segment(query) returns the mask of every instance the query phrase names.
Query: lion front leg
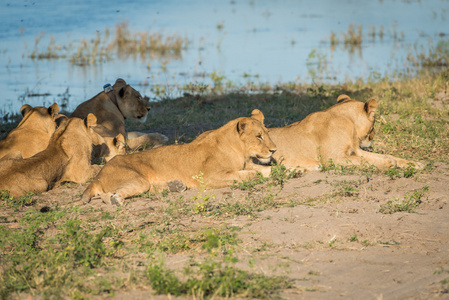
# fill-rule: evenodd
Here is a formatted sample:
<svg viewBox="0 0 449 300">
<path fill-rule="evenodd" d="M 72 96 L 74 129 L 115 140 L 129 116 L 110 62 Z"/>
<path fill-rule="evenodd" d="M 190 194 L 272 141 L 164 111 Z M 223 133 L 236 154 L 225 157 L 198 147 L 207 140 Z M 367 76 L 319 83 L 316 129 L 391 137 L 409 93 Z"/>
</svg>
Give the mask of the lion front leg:
<svg viewBox="0 0 449 300">
<path fill-rule="evenodd" d="M 406 168 L 413 164 L 415 168 L 420 170 L 424 169 L 425 166 L 426 165 L 420 162 L 411 161 L 396 157 L 389 155 L 385 155 L 388 157 L 395 160 L 397 163 L 397 167 L 402 168 Z"/>
<path fill-rule="evenodd" d="M 236 181 L 247 181 L 252 179 L 257 176 L 257 170 L 240 170 L 238 171 L 222 173 L 216 173 L 211 176 L 205 177 L 208 187 L 213 188 L 220 188 L 230 186 Z"/>
<path fill-rule="evenodd" d="M 263 177 L 269 177 L 271 173 L 271 168 L 273 167 L 269 166 L 261 165 L 253 163 L 249 163 L 251 164 L 248 164 L 246 170 L 254 170 L 257 172 L 261 173 Z"/>
<path fill-rule="evenodd" d="M 149 148 L 153 148 L 161 146 L 168 142 L 168 137 L 164 135 L 157 133 L 150 133 L 132 132 L 127 133 L 127 141 L 128 147 L 134 151 L 140 149 Z"/>
<path fill-rule="evenodd" d="M 116 188 L 109 191 L 111 192 L 105 193 L 101 198 L 105 203 L 120 206 L 124 204 L 124 199 L 128 198 L 132 196 L 144 193 L 150 189 L 150 184 L 146 179 L 142 178 L 135 178 L 132 180 L 120 182 L 122 183 Z"/>
<path fill-rule="evenodd" d="M 394 159 L 386 155 L 368 152 L 360 149 L 355 155 L 339 158 L 334 159 L 336 164 L 345 165 L 363 165 L 364 163 L 368 163 L 375 166 L 380 169 L 384 170 L 396 167 L 397 163 Z"/>
</svg>

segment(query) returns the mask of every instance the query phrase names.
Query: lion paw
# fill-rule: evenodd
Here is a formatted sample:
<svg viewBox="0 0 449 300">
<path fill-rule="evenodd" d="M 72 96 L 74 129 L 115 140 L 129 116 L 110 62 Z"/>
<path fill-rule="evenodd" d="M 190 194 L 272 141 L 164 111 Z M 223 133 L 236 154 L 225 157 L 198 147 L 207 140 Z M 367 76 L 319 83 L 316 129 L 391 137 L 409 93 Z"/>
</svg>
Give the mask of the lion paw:
<svg viewBox="0 0 449 300">
<path fill-rule="evenodd" d="M 166 136 L 162 134 L 158 133 L 152 133 L 150 134 L 149 134 L 154 143 L 165 144 L 168 142 L 169 138 Z"/>
<path fill-rule="evenodd" d="M 385 167 L 386 169 L 395 168 L 398 164 L 397 160 L 389 156 L 385 156 L 385 162 L 386 166 Z"/>
<path fill-rule="evenodd" d="M 419 162 L 412 162 L 412 165 L 413 163 L 415 169 L 419 170 L 423 170 L 425 168 L 426 164 Z M 407 166 L 409 166 L 408 164 Z"/>
<path fill-rule="evenodd" d="M 124 205 L 124 199 L 120 196 L 114 193 L 114 194 L 111 195 L 110 199 L 110 203 L 111 205 L 122 206 Z"/>
<path fill-rule="evenodd" d="M 182 181 L 178 180 L 173 180 L 167 184 L 170 192 L 182 192 L 186 190 L 187 188 L 186 184 Z"/>
</svg>

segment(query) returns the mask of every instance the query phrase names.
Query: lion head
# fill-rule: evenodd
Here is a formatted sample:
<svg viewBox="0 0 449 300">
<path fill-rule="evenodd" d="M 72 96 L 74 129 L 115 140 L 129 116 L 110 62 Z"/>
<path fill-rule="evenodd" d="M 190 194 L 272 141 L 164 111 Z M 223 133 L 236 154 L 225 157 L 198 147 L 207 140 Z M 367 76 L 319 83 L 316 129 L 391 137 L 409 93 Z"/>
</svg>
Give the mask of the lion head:
<svg viewBox="0 0 449 300">
<path fill-rule="evenodd" d="M 56 128 L 56 124 L 55 120 L 57 116 L 59 111 L 59 107 L 57 103 L 53 103 L 50 107 L 43 107 L 39 106 L 33 107 L 27 104 L 23 105 L 20 110 L 21 114 L 22 114 L 23 118 L 21 122 L 18 127 L 24 123 L 28 122 L 33 123 L 35 127 L 38 127 L 52 134 Z"/>
<path fill-rule="evenodd" d="M 125 119 L 128 118 L 134 118 L 144 122 L 146 119 L 148 111 L 150 110 L 148 98 L 144 99 L 141 94 L 129 85 L 122 79 L 118 78 L 113 87 L 113 92 L 116 97 L 118 106 Z"/>
<path fill-rule="evenodd" d="M 375 135 L 374 125 L 375 123 L 375 114 L 377 110 L 378 103 L 373 99 L 371 99 L 365 103 L 363 108 L 370 125 L 371 126 L 369 126 L 365 128 L 359 128 L 356 130 L 361 130 L 360 134 L 358 135 L 362 137 L 360 140 L 360 144 L 359 144 L 361 148 L 368 148 L 371 146 L 371 142 L 373 139 Z"/>
<path fill-rule="evenodd" d="M 378 104 L 375 99 L 372 99 L 363 104 L 363 113 L 359 122 L 355 123 L 359 125 L 356 126 L 357 134 L 360 139 L 359 146 L 362 148 L 369 148 L 374 137 L 375 133 L 374 127 L 375 121 L 375 115 L 377 110 Z M 347 102 L 358 103 L 364 103 L 354 99 L 351 99 L 348 95 L 342 94 L 337 99 L 337 103 L 349 103 Z"/>
<path fill-rule="evenodd" d="M 251 114 L 251 118 L 244 118 L 238 122 L 237 129 L 241 140 L 243 140 L 246 148 L 246 152 L 249 157 L 255 159 L 262 164 L 266 164 L 270 163 L 273 153 L 277 150 L 276 146 L 269 136 L 266 128 L 264 125 L 264 116 L 262 112 L 258 109 L 254 109 Z"/>
<path fill-rule="evenodd" d="M 92 152 L 92 163 L 96 164 L 100 164 L 104 162 L 108 162 L 111 159 L 117 155 L 122 155 L 126 153 L 126 148 L 125 150 L 126 145 L 124 135 L 120 134 L 113 138 L 111 137 L 103 137 L 98 134 L 94 132 L 91 133 L 93 145 Z"/>
</svg>

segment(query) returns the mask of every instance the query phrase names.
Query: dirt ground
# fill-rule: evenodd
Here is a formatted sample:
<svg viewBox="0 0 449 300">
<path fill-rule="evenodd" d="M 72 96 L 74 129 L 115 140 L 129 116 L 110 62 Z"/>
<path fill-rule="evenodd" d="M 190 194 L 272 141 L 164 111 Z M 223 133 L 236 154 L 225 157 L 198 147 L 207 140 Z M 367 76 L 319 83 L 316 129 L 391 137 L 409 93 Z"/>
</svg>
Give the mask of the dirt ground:
<svg viewBox="0 0 449 300">
<path fill-rule="evenodd" d="M 233 188 L 216 189 L 204 192 L 215 195 L 210 207 L 219 207 L 226 203 L 235 203 L 247 199 L 271 196 L 275 202 L 284 203 L 292 200 L 292 205 L 283 205 L 259 211 L 256 215 L 221 216 L 217 217 L 202 214 L 182 215 L 172 226 L 195 229 L 207 226 L 219 228 L 224 225 L 237 227 L 239 242 L 236 254 L 239 260 L 235 267 L 266 275 L 282 275 L 293 279 L 294 288 L 284 290 L 280 295 L 287 299 L 449 299 L 448 283 L 443 281 L 449 277 L 449 165 L 438 163 L 431 172 L 422 172 L 410 178 L 394 178 L 381 174 L 341 174 L 335 171 L 321 172 L 310 172 L 286 182 L 283 188 L 278 186 L 247 191 Z M 159 213 L 167 205 L 168 201 L 182 197 L 187 201 L 199 193 L 193 188 L 182 193 L 174 193 L 166 196 L 133 198 L 122 208 L 128 222 L 138 228 L 142 228 L 161 219 Z M 37 196 L 37 206 L 72 205 L 72 201 L 77 200 L 86 185 L 72 185 L 55 189 Z M 406 199 L 410 194 L 420 190 L 425 191 L 418 208 L 413 212 L 380 213 L 379 209 L 393 199 Z M 134 288 L 115 292 L 114 298 L 167 299 L 164 295 L 154 296 L 149 288 Z M 201 251 L 189 251 L 166 255 L 167 267 L 180 270 L 192 256 L 201 257 Z M 109 205 L 97 200 L 81 207 L 91 206 L 99 211 L 116 211 L 117 207 Z M 136 238 L 129 230 L 129 240 Z M 343 192 L 342 186 L 352 186 Z M 124 232 L 125 243 L 127 238 Z"/>
</svg>

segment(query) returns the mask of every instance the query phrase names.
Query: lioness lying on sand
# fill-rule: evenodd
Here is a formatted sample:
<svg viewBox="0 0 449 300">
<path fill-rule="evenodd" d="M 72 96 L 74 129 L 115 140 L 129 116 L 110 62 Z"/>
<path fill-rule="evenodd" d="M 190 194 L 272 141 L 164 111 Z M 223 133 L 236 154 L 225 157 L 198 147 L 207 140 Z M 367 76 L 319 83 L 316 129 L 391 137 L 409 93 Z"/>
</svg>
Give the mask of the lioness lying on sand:
<svg viewBox="0 0 449 300">
<path fill-rule="evenodd" d="M 89 114 L 85 120 L 77 118 L 72 118 L 63 122 L 53 135 L 46 149 L 27 159 L 4 159 L 0 160 L 0 190 L 8 190 L 12 196 L 17 197 L 24 195 L 29 192 L 37 193 L 49 190 L 61 182 L 68 181 L 83 183 L 94 176 L 98 169 L 90 164 L 92 147 L 92 136 L 98 135 L 91 129 L 96 126 L 96 118 L 93 114 Z"/>
<path fill-rule="evenodd" d="M 397 166 L 402 168 L 407 167 L 409 163 L 413 163 L 418 169 L 424 166 L 420 163 L 406 160 L 388 155 L 378 154 L 362 150 L 361 148 L 369 147 L 374 135 L 374 129 L 375 115 L 378 105 L 374 98 L 365 103 L 352 99 L 346 95 L 340 95 L 337 100 L 337 104 L 323 111 L 312 113 L 301 121 L 279 128 L 269 128 L 269 134 L 279 150 L 272 156 L 275 161 L 291 168 L 297 168 L 301 170 L 319 170 L 321 164 L 327 163 L 331 158 L 335 164 L 344 165 L 360 165 L 366 162 L 382 169 L 387 169 Z"/>
<path fill-rule="evenodd" d="M 85 118 L 89 113 L 93 113 L 97 118 L 98 126 L 95 127 L 95 131 L 105 140 L 106 144 L 113 144 L 113 139 L 117 138 L 118 134 L 122 134 L 130 148 L 135 150 L 145 145 L 152 146 L 159 146 L 166 143 L 168 140 L 167 136 L 155 133 L 147 133 L 131 132 L 127 134 L 125 128 L 125 118 L 134 118 L 144 122 L 150 109 L 148 101 L 143 99 L 140 93 L 130 86 L 122 79 L 117 79 L 116 83 L 112 87 L 112 91 L 108 92 L 101 92 L 91 99 L 80 104 L 71 115 L 71 117 Z M 107 160 L 113 157 L 109 156 Z"/>
<path fill-rule="evenodd" d="M 23 105 L 20 110 L 23 118 L 19 125 L 8 134 L 4 139 L 0 141 L 0 159 L 11 152 L 19 151 L 23 158 L 28 158 L 39 152 L 44 150 L 48 145 L 50 139 L 56 128 L 55 118 L 58 116 L 59 106 L 55 103 L 48 108 L 39 106 L 33 107 L 27 104 Z M 13 155 L 13 157 L 17 155 L 17 153 Z"/>
<path fill-rule="evenodd" d="M 263 123 L 264 119 L 263 114 L 258 110 L 254 110 L 251 118 L 244 117 L 233 120 L 218 129 L 206 132 L 190 143 L 186 144 L 166 146 L 122 156 L 117 156 L 108 162 L 82 195 L 82 201 L 89 201 L 92 197 L 103 195 L 114 204 L 122 204 L 124 198 L 147 191 L 153 188 L 158 189 L 167 188 L 171 182 L 177 184 L 181 181 L 188 187 L 198 187 L 199 183 L 192 177 L 202 173 L 205 184 L 211 188 L 223 187 L 231 184 L 236 180 L 248 180 L 257 174 L 256 170 L 250 170 L 246 169 L 251 159 L 256 159 L 263 163 L 268 163 L 276 149 L 276 147 L 271 140 Z M 266 174 L 270 174 L 271 166 L 258 166 L 258 171 L 262 171 Z"/>
</svg>

